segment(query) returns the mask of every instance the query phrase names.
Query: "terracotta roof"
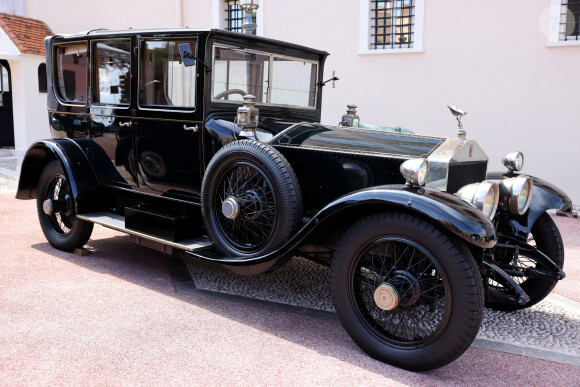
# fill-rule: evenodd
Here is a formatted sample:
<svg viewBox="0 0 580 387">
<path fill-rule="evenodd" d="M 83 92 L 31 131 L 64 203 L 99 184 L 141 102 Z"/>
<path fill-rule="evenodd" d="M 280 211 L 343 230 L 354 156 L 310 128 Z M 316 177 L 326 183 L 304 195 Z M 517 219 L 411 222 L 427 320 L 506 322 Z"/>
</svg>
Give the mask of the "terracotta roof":
<svg viewBox="0 0 580 387">
<path fill-rule="evenodd" d="M 45 56 L 44 43 L 45 36 L 53 35 L 52 30 L 42 21 L 36 19 L 5 13 L 0 13 L 0 26 L 20 51 L 21 53 L 41 55 Z"/>
</svg>

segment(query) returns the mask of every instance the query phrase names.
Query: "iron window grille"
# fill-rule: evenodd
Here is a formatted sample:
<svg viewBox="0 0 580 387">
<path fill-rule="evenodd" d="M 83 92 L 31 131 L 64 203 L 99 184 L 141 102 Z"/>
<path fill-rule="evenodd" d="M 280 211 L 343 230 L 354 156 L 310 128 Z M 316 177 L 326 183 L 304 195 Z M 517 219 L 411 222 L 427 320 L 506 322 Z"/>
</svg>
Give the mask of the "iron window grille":
<svg viewBox="0 0 580 387">
<path fill-rule="evenodd" d="M 580 40 L 580 0 L 563 0 L 562 3 L 560 16 L 560 20 L 559 41 Z"/>
<path fill-rule="evenodd" d="M 411 0 L 389 0 L 385 1 L 375 0 L 371 0 L 370 19 L 370 49 L 413 48 L 415 16 L 415 1 Z"/>
<path fill-rule="evenodd" d="M 239 0 L 225 0 L 226 26 L 226 30 L 236 32 L 243 33 L 242 26 L 244 23 L 245 16 L 243 11 L 239 4 Z M 256 21 L 256 12 L 254 9 L 253 14 L 252 21 L 255 25 Z M 252 33 L 254 36 L 256 33 L 256 29 Z"/>
</svg>

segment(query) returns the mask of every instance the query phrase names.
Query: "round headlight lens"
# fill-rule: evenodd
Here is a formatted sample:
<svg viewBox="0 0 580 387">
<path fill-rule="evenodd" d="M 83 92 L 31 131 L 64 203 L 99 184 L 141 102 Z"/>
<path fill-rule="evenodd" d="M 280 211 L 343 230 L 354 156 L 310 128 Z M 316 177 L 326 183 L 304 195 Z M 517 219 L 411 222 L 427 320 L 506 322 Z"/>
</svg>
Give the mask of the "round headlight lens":
<svg viewBox="0 0 580 387">
<path fill-rule="evenodd" d="M 524 157 L 522 152 L 512 152 L 508 154 L 502 159 L 502 163 L 511 171 L 520 171 L 523 167 L 524 161 Z"/>
<path fill-rule="evenodd" d="M 493 183 L 490 187 L 486 194 L 485 198 L 482 203 L 482 207 L 481 209 L 484 214 L 490 218 L 493 218 L 497 209 L 499 194 L 499 190 L 497 184 Z"/>
<path fill-rule="evenodd" d="M 461 188 L 456 194 L 459 197 L 469 202 L 482 211 L 484 215 L 492 219 L 495 215 L 499 201 L 499 188 L 496 182 L 490 181 L 485 181 L 478 183 L 470 184 Z"/>
<path fill-rule="evenodd" d="M 408 160 L 401 164 L 400 169 L 401 173 L 405 179 L 408 183 L 421 186 L 424 185 L 427 180 L 429 172 L 429 166 L 427 160 L 422 158 L 417 158 Z"/>
<path fill-rule="evenodd" d="M 503 208 L 508 210 L 515 215 L 523 215 L 528 210 L 531 200 L 533 192 L 533 181 L 530 177 L 523 175 L 512 178 L 507 178 L 502 181 L 500 185 L 500 204 Z"/>
<path fill-rule="evenodd" d="M 527 208 L 528 208 L 529 204 L 531 185 L 532 184 L 531 179 L 526 179 L 523 183 L 520 190 L 519 194 L 517 196 L 517 204 L 518 212 L 520 215 L 526 212 Z"/>
</svg>

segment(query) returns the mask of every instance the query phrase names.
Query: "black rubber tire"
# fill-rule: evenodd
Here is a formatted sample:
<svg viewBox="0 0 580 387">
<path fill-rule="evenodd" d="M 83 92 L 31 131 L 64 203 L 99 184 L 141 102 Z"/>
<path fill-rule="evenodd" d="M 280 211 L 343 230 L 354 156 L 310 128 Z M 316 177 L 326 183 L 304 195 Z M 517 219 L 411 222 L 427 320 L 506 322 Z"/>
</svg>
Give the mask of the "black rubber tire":
<svg viewBox="0 0 580 387">
<path fill-rule="evenodd" d="M 37 188 L 37 208 L 40 226 L 48 242 L 55 248 L 64 251 L 71 251 L 77 248 L 84 246 L 91 236 L 94 224 L 83 220 L 76 219 L 75 207 L 69 182 L 59 161 L 53 160 L 45 166 L 40 176 Z M 68 212 L 64 210 L 48 215 L 43 211 L 43 202 L 50 197 L 51 199 L 70 200 Z M 59 188 L 57 193 L 54 184 L 59 184 Z"/>
<path fill-rule="evenodd" d="M 342 325 L 357 345 L 373 358 L 411 371 L 425 371 L 444 366 L 457 358 L 471 345 L 479 330 L 483 313 L 484 295 L 480 272 L 471 253 L 462 243 L 434 226 L 412 215 L 401 213 L 383 213 L 362 218 L 348 229 L 337 246 L 331 266 L 330 281 L 334 305 Z M 410 292 L 400 291 L 402 301 L 392 310 L 388 311 L 379 308 L 373 298 L 378 284 L 393 283 L 402 275 L 414 279 L 417 289 L 411 301 L 402 297 Z M 388 244 L 382 257 L 380 251 L 374 250 L 381 243 L 409 245 L 411 250 L 405 249 L 393 263 L 386 262 L 397 255 L 396 247 L 392 247 L 390 257 Z M 407 332 L 403 323 L 403 315 L 413 329 L 413 339 L 398 336 L 411 335 L 411 329 Z M 376 256 L 383 260 L 378 274 L 374 265 Z M 425 333 L 425 325 L 435 324 L 432 332 Z M 399 266 L 406 258 L 408 267 L 402 271 Z M 443 289 L 444 306 L 440 308 L 441 294 Z M 369 256 L 372 260 L 372 268 L 368 263 Z M 434 321 L 433 316 L 440 317 L 439 321 Z M 361 290 L 368 284 L 368 291 Z M 428 292 L 436 292 L 434 297 Z"/>
<path fill-rule="evenodd" d="M 241 140 L 226 145 L 216 153 L 208 165 L 202 184 L 202 212 L 206 229 L 215 247 L 227 256 L 242 257 L 258 256 L 274 250 L 287 241 L 298 228 L 302 219 L 302 197 L 297 177 L 287 160 L 275 149 L 268 145 L 250 140 Z M 228 197 L 240 198 L 249 195 L 254 199 L 253 213 L 246 208 L 252 219 L 242 211 L 242 206 L 238 217 L 232 220 L 225 217 L 221 210 L 222 202 Z M 231 185 L 234 178 L 236 172 L 236 182 L 247 181 L 241 185 Z M 254 230 L 252 235 L 247 230 Z M 226 178 L 229 184 L 226 188 Z M 229 194 L 225 192 L 229 188 Z"/>
<path fill-rule="evenodd" d="M 564 264 L 564 247 L 561 235 L 555 223 L 548 213 L 543 213 L 536 221 L 531 230 L 531 235 L 536 244 L 536 247 L 545 254 L 563 270 Z M 559 280 L 555 279 L 535 278 L 526 278 L 522 281 L 520 277 L 513 277 L 516 281 L 520 282 L 520 285 L 530 298 L 530 301 L 524 305 L 519 305 L 497 302 L 487 302 L 485 307 L 503 311 L 512 311 L 524 309 L 532 306 L 543 300 L 553 289 Z"/>
</svg>

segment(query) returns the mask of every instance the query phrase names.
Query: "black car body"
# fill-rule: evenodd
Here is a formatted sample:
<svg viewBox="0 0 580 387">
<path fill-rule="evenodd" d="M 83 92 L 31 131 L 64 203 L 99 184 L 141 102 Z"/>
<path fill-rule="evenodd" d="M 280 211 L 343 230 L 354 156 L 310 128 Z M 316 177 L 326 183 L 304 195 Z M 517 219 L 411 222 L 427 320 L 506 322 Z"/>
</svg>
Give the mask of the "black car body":
<svg viewBox="0 0 580 387">
<path fill-rule="evenodd" d="M 451 362 L 469 346 L 479 329 L 483 305 L 512 311 L 541 301 L 563 275 L 563 245 L 547 209 L 571 213 L 571 201 L 561 190 L 544 181 L 518 174 L 524 157 L 517 153 L 506 157 L 507 173 L 488 173 L 486 153 L 461 130 L 457 138 L 428 137 L 391 130 L 320 124 L 325 52 L 278 41 L 222 31 L 185 29 L 164 31 L 100 31 L 47 38 L 48 112 L 52 138 L 32 144 L 24 159 L 17 198 L 37 198 L 41 225 L 50 244 L 65 251 L 80 247 L 89 239 L 94 222 L 135 235 L 135 241 L 153 241 L 161 251 L 177 250 L 201 259 L 219 263 L 241 274 L 256 274 L 279 267 L 296 253 L 331 266 L 331 282 L 337 313 L 350 335 L 369 355 L 408 369 L 431 369 Z M 260 112 L 256 128 L 244 121 L 248 112 Z M 463 111 L 452 109 L 460 119 Z M 537 243 L 527 243 L 531 234 Z"/>
</svg>

